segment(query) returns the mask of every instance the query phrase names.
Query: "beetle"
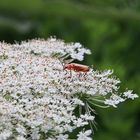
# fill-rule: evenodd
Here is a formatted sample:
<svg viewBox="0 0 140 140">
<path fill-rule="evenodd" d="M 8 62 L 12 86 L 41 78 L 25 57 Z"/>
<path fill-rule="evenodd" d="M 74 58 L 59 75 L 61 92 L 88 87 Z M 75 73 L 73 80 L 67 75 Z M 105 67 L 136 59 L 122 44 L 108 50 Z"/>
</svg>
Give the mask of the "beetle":
<svg viewBox="0 0 140 140">
<path fill-rule="evenodd" d="M 65 64 L 64 66 L 64 70 L 70 70 L 70 78 L 71 76 L 71 71 L 80 72 L 82 72 L 86 74 L 90 69 L 90 67 L 85 65 L 74 63 L 68 63 L 70 64 Z M 79 76 L 80 76 L 80 75 L 79 74 Z"/>
<path fill-rule="evenodd" d="M 64 56 L 62 56 L 58 58 L 63 67 L 63 70 L 69 70 L 70 72 L 70 78 L 72 75 L 71 71 L 79 72 L 79 73 L 79 77 L 81 73 L 80 72 L 83 72 L 84 73 L 84 77 L 87 73 L 88 72 L 90 71 L 90 67 L 89 66 L 76 63 L 70 63 L 75 59 L 71 58 L 73 59 L 66 59 L 70 56 L 68 55 Z"/>
<path fill-rule="evenodd" d="M 72 70 L 78 72 L 88 72 L 90 70 L 89 66 L 84 65 L 75 63 L 71 63 L 69 64 L 65 64 L 64 66 L 64 70 Z"/>
</svg>

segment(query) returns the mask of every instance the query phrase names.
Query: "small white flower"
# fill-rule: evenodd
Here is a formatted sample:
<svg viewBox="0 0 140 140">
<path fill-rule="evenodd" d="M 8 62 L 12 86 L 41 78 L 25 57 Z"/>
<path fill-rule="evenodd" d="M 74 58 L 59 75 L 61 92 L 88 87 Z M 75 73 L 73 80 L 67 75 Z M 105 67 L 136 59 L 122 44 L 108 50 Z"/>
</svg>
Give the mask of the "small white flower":
<svg viewBox="0 0 140 140">
<path fill-rule="evenodd" d="M 73 98 L 74 104 L 79 105 L 80 105 L 84 106 L 84 102 L 77 98 L 75 98 L 74 100 Z"/>
<path fill-rule="evenodd" d="M 93 139 L 89 137 L 91 134 L 92 133 L 91 130 L 88 130 L 84 132 L 80 132 L 77 136 L 78 136 L 78 139 L 76 140 L 91 140 Z"/>
<path fill-rule="evenodd" d="M 61 135 L 57 136 L 57 140 L 64 140 L 68 139 L 68 135 L 64 135 L 60 134 Z"/>
<path fill-rule="evenodd" d="M 35 140 L 39 140 L 40 136 L 38 128 L 34 129 L 33 128 L 31 135 L 32 139 Z"/>
<path fill-rule="evenodd" d="M 19 124 L 18 123 L 18 128 L 17 126 L 16 130 L 19 134 L 26 135 L 26 129 L 22 126 Z"/>
<path fill-rule="evenodd" d="M 80 117 L 86 120 L 92 120 L 92 122 L 95 118 L 95 116 L 90 116 L 86 114 L 82 115 Z"/>
<path fill-rule="evenodd" d="M 2 140 L 6 140 L 12 135 L 12 131 L 8 130 L 4 130 L 4 131 L 0 133 L 0 139 Z"/>
<path fill-rule="evenodd" d="M 26 140 L 26 138 L 25 138 L 21 135 L 17 136 L 17 139 L 15 140 Z"/>
<path fill-rule="evenodd" d="M 121 102 L 125 101 L 126 100 L 117 95 L 113 94 L 110 98 L 111 99 L 107 99 L 103 102 L 107 105 L 111 105 L 109 106 L 118 107 L 116 105 L 120 103 Z"/>
<path fill-rule="evenodd" d="M 123 93 L 123 95 L 124 97 L 129 98 L 133 100 L 136 98 L 138 98 L 138 95 L 136 94 L 132 94 L 133 91 L 131 90 L 129 90 Z"/>
</svg>

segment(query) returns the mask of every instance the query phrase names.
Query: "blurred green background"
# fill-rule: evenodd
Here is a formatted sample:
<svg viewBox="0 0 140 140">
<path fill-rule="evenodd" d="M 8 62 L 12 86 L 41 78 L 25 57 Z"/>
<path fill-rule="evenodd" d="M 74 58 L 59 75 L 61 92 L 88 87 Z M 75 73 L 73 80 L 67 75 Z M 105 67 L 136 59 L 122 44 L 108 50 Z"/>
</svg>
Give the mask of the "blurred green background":
<svg viewBox="0 0 140 140">
<path fill-rule="evenodd" d="M 134 90 L 134 92 L 140 95 L 140 0 L 0 0 L 0 41 L 3 41 L 11 43 L 18 41 L 36 38 L 47 38 L 54 35 L 58 38 L 63 39 L 67 42 L 79 42 L 91 49 L 93 54 L 89 56 L 87 56 L 83 63 L 89 65 L 93 65 L 95 69 L 101 70 L 108 69 L 114 69 L 114 73 L 122 80 L 120 91 L 125 90 L 127 87 Z M 128 100 L 128 101 L 119 105 L 117 109 L 112 108 L 106 109 L 96 108 L 97 113 L 96 119 L 98 130 L 95 130 L 94 140 L 140 140 L 140 99 L 136 99 L 135 101 Z"/>
</svg>

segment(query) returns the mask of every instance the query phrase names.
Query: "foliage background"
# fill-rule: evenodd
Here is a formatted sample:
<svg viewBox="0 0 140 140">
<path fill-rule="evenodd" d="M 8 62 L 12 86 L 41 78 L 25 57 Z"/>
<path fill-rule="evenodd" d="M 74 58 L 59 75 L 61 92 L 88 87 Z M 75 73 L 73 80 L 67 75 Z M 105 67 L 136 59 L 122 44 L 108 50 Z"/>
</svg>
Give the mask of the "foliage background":
<svg viewBox="0 0 140 140">
<path fill-rule="evenodd" d="M 135 93 L 140 94 L 140 46 L 140 0 L 29 0 L 0 0 L 0 41 L 12 43 L 23 40 L 35 38 L 47 38 L 54 35 L 58 38 L 63 39 L 67 42 L 79 42 L 92 50 L 93 54 L 87 57 L 83 63 L 89 65 L 93 65 L 95 69 L 103 70 L 104 69 L 114 69 L 114 73 L 122 80 L 120 92 L 126 88 L 133 89 Z M 95 133 L 94 138 L 96 140 L 140 140 L 140 99 L 136 99 L 135 101 L 128 101 L 122 104 L 116 109 L 112 108 L 106 109 L 96 108 L 97 113 L 96 120 L 98 129 Z"/>
</svg>

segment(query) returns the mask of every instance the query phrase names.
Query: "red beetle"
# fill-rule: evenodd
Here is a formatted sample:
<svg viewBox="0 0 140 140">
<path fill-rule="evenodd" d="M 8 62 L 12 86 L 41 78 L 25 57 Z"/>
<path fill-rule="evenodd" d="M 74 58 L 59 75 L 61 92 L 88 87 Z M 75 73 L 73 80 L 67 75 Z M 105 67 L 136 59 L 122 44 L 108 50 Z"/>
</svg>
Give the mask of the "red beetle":
<svg viewBox="0 0 140 140">
<path fill-rule="evenodd" d="M 90 67 L 85 65 L 75 63 L 71 63 L 69 64 L 65 64 L 64 66 L 64 70 L 70 70 L 70 78 L 71 76 L 71 71 L 80 72 L 84 72 L 86 74 L 90 69 Z M 80 77 L 80 74 L 79 75 Z"/>
<path fill-rule="evenodd" d="M 84 65 L 75 63 L 71 63 L 69 64 L 65 64 L 64 66 L 64 70 L 72 70 L 78 72 L 88 72 L 90 70 L 89 66 Z"/>
</svg>

